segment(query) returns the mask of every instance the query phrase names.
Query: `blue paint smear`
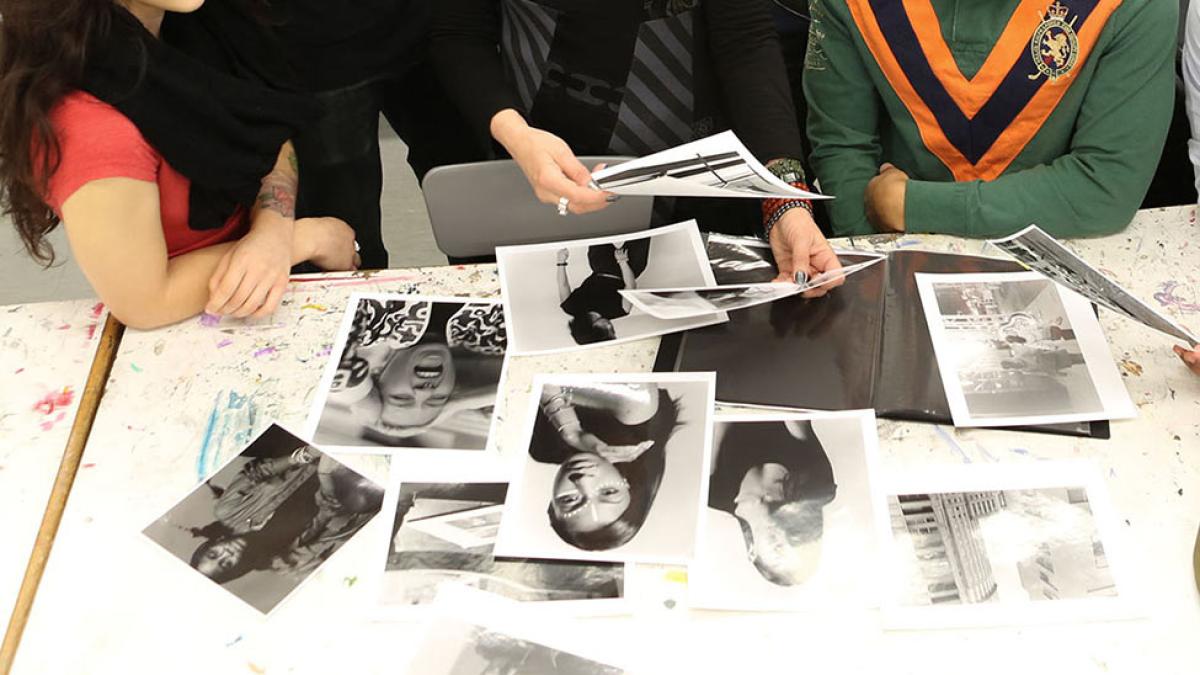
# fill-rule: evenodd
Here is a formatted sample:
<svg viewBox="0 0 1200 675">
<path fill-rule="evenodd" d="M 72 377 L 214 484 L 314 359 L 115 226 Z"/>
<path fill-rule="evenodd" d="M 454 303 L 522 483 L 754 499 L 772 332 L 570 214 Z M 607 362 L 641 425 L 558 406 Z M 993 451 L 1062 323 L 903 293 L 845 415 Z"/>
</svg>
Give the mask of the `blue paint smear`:
<svg viewBox="0 0 1200 675">
<path fill-rule="evenodd" d="M 1028 455 L 1030 454 L 1028 450 L 1024 448 L 1012 448 L 1011 451 L 1017 454 L 1024 455 Z"/>
<path fill-rule="evenodd" d="M 212 437 L 218 416 L 218 407 L 221 394 L 218 393 L 211 412 L 205 429 L 201 446 L 199 453 L 197 457 L 196 468 L 198 479 L 203 479 L 207 473 L 207 468 L 208 458 L 212 442 Z"/>
<path fill-rule="evenodd" d="M 939 425 L 935 426 L 935 430 L 946 444 L 959 453 L 964 463 L 972 463 L 972 459 L 956 441 L 944 430 L 942 426 Z"/>
</svg>

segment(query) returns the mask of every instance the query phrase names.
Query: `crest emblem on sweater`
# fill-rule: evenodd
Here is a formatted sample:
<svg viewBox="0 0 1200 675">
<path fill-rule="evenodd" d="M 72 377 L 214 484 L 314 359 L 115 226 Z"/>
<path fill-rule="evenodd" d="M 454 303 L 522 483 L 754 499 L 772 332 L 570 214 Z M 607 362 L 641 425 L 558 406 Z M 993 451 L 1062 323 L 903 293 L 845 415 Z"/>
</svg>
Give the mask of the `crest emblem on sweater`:
<svg viewBox="0 0 1200 675">
<path fill-rule="evenodd" d="M 1080 50 L 1078 37 L 1074 29 L 1077 16 L 1067 21 L 1069 9 L 1060 3 L 1056 2 L 1047 9 L 1044 19 L 1034 32 L 1030 45 L 1030 50 L 1037 72 L 1028 76 L 1030 80 L 1035 80 L 1044 75 L 1052 81 L 1069 74 L 1078 62 Z"/>
</svg>

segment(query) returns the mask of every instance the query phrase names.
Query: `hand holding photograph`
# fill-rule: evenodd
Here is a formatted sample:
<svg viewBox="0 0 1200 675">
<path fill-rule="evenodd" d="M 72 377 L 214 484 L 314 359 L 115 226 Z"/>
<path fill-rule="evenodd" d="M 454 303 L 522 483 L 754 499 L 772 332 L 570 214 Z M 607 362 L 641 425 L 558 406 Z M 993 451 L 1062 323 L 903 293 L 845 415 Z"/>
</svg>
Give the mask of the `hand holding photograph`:
<svg viewBox="0 0 1200 675">
<path fill-rule="evenodd" d="M 691 607 L 743 611 L 787 611 L 816 610 L 830 612 L 869 607 L 874 599 L 874 528 L 870 475 L 876 461 L 877 431 L 871 410 L 833 413 L 778 413 L 767 415 L 717 415 L 706 518 L 696 559 L 689 566 L 689 600 Z"/>
<path fill-rule="evenodd" d="M 382 508 L 383 488 L 275 424 L 271 426 L 245 449 L 142 532 L 180 560 L 259 611 L 268 614 L 307 579 L 365 525 Z"/>
<path fill-rule="evenodd" d="M 1114 363 L 1099 324 L 1087 300 L 1035 272 L 985 274 L 919 274 L 915 275 L 938 365 L 955 426 L 1015 426 L 1131 418 L 1137 414 Z"/>
<path fill-rule="evenodd" d="M 661 319 L 683 319 L 742 309 L 779 300 L 830 284 L 886 259 L 879 257 L 874 259 L 817 275 L 803 283 L 764 283 L 696 288 L 687 288 L 640 290 L 621 290 L 621 295 L 642 311 Z"/>
<path fill-rule="evenodd" d="M 776 177 L 753 156 L 732 131 L 728 131 L 595 172 L 592 177 L 598 189 L 620 195 L 634 195 L 696 197 L 737 197 L 750 198 L 783 197 L 799 199 L 826 199 L 830 197 L 794 188 Z"/>
<path fill-rule="evenodd" d="M 384 510 L 395 514 L 379 595 L 380 618 L 404 618 L 412 607 L 429 604 L 444 584 L 466 585 L 522 602 L 553 603 L 555 607 L 584 614 L 616 610 L 624 593 L 624 564 L 596 563 L 495 557 L 493 550 L 508 485 L 504 482 L 411 482 L 401 480 L 408 470 L 397 471 Z"/>
<path fill-rule="evenodd" d="M 526 437 L 528 451 L 508 494 L 496 549 L 497 555 L 555 559 L 660 562 L 685 562 L 692 557 L 707 474 L 714 381 L 712 373 L 540 376 L 534 383 L 535 398 Z"/>
<path fill-rule="evenodd" d="M 720 312 L 678 320 L 661 320 L 634 307 L 620 292 L 643 287 L 702 287 L 715 285 L 695 222 L 688 222 L 622 236 L 523 246 L 496 248 L 500 279 L 511 336 L 512 354 L 530 354 L 567 351 L 595 345 L 614 344 L 709 325 L 728 319 Z"/>
<path fill-rule="evenodd" d="M 1117 529 L 1101 476 L 1092 465 L 1078 463 L 1039 462 L 1035 464 L 950 467 L 920 475 L 900 477 L 885 487 L 888 517 L 878 529 L 892 583 L 884 604 L 884 624 L 896 628 L 923 628 L 1123 619 L 1135 616 L 1122 575 L 1122 559 L 1115 541 Z"/>
<path fill-rule="evenodd" d="M 1194 348 L 1200 340 L 1177 323 L 1142 301 L 1035 225 L 1031 226 L 1007 238 L 987 242 L 1004 251 L 1028 268 L 1037 272 L 1111 310 L 1160 332 L 1182 340 Z"/>
<path fill-rule="evenodd" d="M 384 294 L 362 295 L 352 295 L 310 416 L 310 431 L 315 441 L 325 447 L 347 448 L 357 452 L 381 452 L 401 448 L 438 450 L 477 451 L 487 449 L 508 343 L 503 306 L 497 299 L 441 298 Z"/>
</svg>

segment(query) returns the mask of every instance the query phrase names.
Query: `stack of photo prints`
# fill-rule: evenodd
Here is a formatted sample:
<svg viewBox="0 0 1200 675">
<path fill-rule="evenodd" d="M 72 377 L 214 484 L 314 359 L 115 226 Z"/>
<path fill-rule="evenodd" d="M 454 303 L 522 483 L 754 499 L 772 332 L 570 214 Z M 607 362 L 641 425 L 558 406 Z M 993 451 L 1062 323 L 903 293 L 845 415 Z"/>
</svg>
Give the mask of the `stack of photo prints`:
<svg viewBox="0 0 1200 675">
<path fill-rule="evenodd" d="M 502 299 L 376 294 L 351 297 L 303 437 L 274 424 L 144 531 L 147 537 L 263 614 L 274 609 L 377 514 L 385 519 L 373 568 L 377 621 L 422 618 L 449 587 L 519 606 L 532 618 L 630 613 L 635 569 L 646 564 L 687 567 L 687 594 L 680 607 L 753 612 L 880 610 L 886 627 L 911 628 L 1120 618 L 1133 612 L 1104 480 L 1088 464 L 1040 462 L 1009 466 L 960 466 L 884 476 L 879 468 L 876 415 L 918 421 L 1097 435 L 1097 424 L 1134 415 L 1091 301 L 1193 344 L 1193 335 L 1136 299 L 1034 227 L 997 245 L 1033 271 L 1003 260 L 903 250 L 889 255 L 843 251 L 844 283 L 819 300 L 801 297 L 807 283 L 769 284 L 778 274 L 763 242 L 700 233 L 692 222 L 625 236 L 498 249 Z M 505 621 L 479 621 L 470 611 L 432 621 L 413 673 L 522 672 L 619 673 L 629 668 L 580 654 Z M 575 350 L 669 334 L 660 353 L 660 373 L 538 374 L 524 415 L 522 445 L 499 452 L 493 435 L 508 357 Z M 357 452 L 392 455 L 390 485 L 380 485 L 336 458 Z"/>
</svg>

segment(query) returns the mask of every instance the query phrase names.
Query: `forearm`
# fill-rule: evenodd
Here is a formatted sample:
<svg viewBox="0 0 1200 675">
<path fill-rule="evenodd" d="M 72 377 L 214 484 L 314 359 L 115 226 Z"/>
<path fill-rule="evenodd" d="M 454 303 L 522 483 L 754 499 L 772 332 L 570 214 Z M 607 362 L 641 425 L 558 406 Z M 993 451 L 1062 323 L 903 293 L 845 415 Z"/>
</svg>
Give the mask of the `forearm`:
<svg viewBox="0 0 1200 675">
<path fill-rule="evenodd" d="M 763 161 L 781 157 L 802 158 L 804 151 L 776 27 L 767 0 L 713 0 L 704 3 L 714 65 L 732 127 L 750 151 Z"/>
<path fill-rule="evenodd" d="M 436 5 L 431 35 L 430 53 L 435 69 L 448 94 L 482 139 L 489 137 L 491 119 L 502 109 L 520 110 L 523 106 L 508 81 L 498 49 L 500 38 L 499 2 L 495 0 L 439 0 Z"/>
<path fill-rule="evenodd" d="M 294 234 L 295 212 L 299 186 L 299 165 L 297 156 L 292 144 L 289 140 L 281 147 L 275 167 L 262 181 L 260 191 L 251 210 L 250 221 L 252 228 L 282 228 L 289 238 Z"/>
<path fill-rule="evenodd" d="M 558 290 L 560 303 L 567 301 L 571 293 L 571 289 L 566 264 L 557 264 L 556 269 L 556 279 Z"/>
<path fill-rule="evenodd" d="M 836 198 L 828 203 L 834 235 L 872 234 L 873 229 L 867 220 L 863 199 L 867 184 L 878 173 L 882 152 L 878 136 L 882 103 L 874 89 L 870 75 L 855 47 L 846 26 L 820 4 L 813 3 L 812 21 L 805 69 L 804 88 L 808 106 L 808 133 L 812 144 L 811 165 L 822 192 Z"/>
</svg>

